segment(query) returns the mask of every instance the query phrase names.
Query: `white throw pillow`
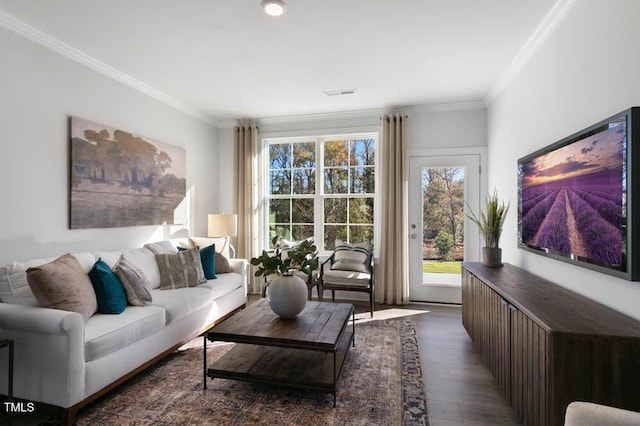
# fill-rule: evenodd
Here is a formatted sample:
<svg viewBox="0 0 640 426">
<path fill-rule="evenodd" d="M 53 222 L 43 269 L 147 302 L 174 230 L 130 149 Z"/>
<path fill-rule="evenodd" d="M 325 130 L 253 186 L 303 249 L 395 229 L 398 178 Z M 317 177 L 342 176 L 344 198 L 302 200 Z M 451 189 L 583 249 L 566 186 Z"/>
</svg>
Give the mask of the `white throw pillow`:
<svg viewBox="0 0 640 426">
<path fill-rule="evenodd" d="M 14 263 L 0 267 L 0 300 L 5 303 L 29 306 L 40 306 L 28 284 L 26 270 L 31 266 L 24 263 L 14 262 Z"/>
<path fill-rule="evenodd" d="M 169 241 L 161 241 L 157 242 L 144 244 L 144 248 L 150 250 L 154 255 L 165 254 L 176 254 L 179 250 Z"/>
</svg>

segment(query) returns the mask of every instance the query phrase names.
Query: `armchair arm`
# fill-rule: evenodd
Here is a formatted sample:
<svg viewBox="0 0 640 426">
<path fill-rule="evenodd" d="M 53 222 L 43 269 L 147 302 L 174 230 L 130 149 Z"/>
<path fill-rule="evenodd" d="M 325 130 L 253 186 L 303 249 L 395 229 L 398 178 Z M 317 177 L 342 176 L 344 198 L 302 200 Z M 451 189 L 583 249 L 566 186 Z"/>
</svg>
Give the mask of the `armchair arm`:
<svg viewBox="0 0 640 426">
<path fill-rule="evenodd" d="M 323 274 L 324 276 L 324 271 L 326 267 L 330 267 L 334 263 L 335 259 L 335 252 L 334 250 L 326 259 L 322 261 L 319 268 L 320 272 L 320 278 L 322 281 Z"/>
<path fill-rule="evenodd" d="M 370 251 L 368 256 L 367 263 L 369 267 L 370 279 L 370 284 L 372 288 L 373 289 L 375 281 L 374 276 L 375 266 L 375 262 L 374 258 L 373 251 Z"/>
<path fill-rule="evenodd" d="M 240 259 L 232 258 L 234 259 L 229 259 L 229 263 L 233 272 L 237 273 L 241 275 L 245 290 L 245 294 L 249 293 L 248 292 L 248 286 L 249 266 L 249 262 L 245 259 Z"/>
<path fill-rule="evenodd" d="M 84 399 L 85 366 L 84 351 L 84 336 L 85 324 L 80 314 L 73 312 L 37 307 L 0 303 L 0 328 L 3 337 L 14 339 L 14 395 L 25 400 L 42 402 L 68 408 Z M 0 393 L 6 393 L 8 379 L 4 367 L 0 372 Z M 6 351 L 2 351 L 0 358 L 1 366 L 6 362 Z"/>
<path fill-rule="evenodd" d="M 640 424 L 640 413 L 604 405 L 586 402 L 572 402 L 567 406 L 565 421 L 565 426 L 596 426 L 605 425 L 628 426 L 636 425 Z"/>
</svg>

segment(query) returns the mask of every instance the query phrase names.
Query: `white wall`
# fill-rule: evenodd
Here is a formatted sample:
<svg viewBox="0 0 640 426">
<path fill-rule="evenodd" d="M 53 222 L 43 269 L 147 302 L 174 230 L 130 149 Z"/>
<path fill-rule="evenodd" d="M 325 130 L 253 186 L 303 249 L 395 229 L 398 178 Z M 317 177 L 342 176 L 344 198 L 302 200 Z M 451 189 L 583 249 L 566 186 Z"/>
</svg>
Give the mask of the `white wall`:
<svg viewBox="0 0 640 426">
<path fill-rule="evenodd" d="M 163 227 L 154 226 L 82 230 L 68 230 L 68 187 L 69 149 L 67 117 L 73 115 L 115 127 L 155 140 L 184 147 L 187 154 L 187 188 L 192 194 L 192 232 L 201 235 L 206 232 L 206 213 L 218 209 L 217 128 L 172 108 L 65 57 L 0 28 L 0 51 L 3 55 L 0 70 L 0 205 L 0 263 L 88 250 L 104 250 L 139 246 L 148 240 L 163 237 Z"/>
<path fill-rule="evenodd" d="M 481 147 L 487 147 L 486 109 L 471 105 L 469 109 L 452 105 L 448 107 L 446 105 L 437 107 L 426 107 L 409 109 L 407 125 L 408 149 L 412 151 L 424 149 L 435 149 Z"/>
<path fill-rule="evenodd" d="M 513 206 L 517 201 L 517 187 L 516 170 L 517 159 L 629 107 L 640 105 L 640 31 L 637 26 L 640 15 L 640 2 L 636 0 L 616 0 L 610 1 L 580 0 L 511 83 L 489 106 L 488 114 L 489 168 L 489 188 L 495 187 L 500 194 L 511 199 Z M 504 260 L 640 319 L 640 283 L 633 283 L 517 249 L 516 208 L 511 208 L 501 242 Z"/>
</svg>

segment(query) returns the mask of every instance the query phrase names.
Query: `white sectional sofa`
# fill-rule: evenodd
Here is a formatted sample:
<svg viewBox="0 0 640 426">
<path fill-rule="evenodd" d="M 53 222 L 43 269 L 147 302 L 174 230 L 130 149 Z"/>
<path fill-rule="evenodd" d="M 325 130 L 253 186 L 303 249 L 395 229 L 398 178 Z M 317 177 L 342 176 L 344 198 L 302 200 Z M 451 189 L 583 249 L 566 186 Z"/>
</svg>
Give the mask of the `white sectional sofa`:
<svg viewBox="0 0 640 426">
<path fill-rule="evenodd" d="M 14 397 L 28 401 L 43 403 L 62 408 L 67 424 L 71 424 L 78 410 L 85 405 L 245 306 L 247 301 L 247 281 L 248 261 L 239 259 L 228 260 L 233 272 L 218 274 L 216 278 L 196 287 L 160 290 L 160 272 L 153 253 L 147 247 L 116 251 L 73 254 L 87 272 L 99 258 L 113 267 L 123 254 L 143 271 L 151 284 L 153 301 L 147 306 L 128 306 L 120 315 L 95 313 L 85 323 L 80 313 L 39 307 L 27 283 L 26 287 L 26 268 L 47 263 L 54 259 L 37 259 L 0 266 L 0 297 L 4 303 L 0 303 L 0 337 L 13 339 L 15 343 L 14 372 Z M 214 243 L 219 247 L 226 247 L 223 239 L 192 239 L 171 240 L 171 245 L 185 246 L 195 241 L 200 247 Z M 7 350 L 0 352 L 0 393 L 7 394 Z"/>
</svg>

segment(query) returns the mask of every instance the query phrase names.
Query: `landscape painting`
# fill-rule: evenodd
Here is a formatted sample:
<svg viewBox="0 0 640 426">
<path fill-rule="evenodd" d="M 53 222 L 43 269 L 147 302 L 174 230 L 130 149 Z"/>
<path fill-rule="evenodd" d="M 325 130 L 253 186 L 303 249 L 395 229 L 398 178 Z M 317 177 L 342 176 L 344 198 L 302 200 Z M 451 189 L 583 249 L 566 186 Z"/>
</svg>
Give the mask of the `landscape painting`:
<svg viewBox="0 0 640 426">
<path fill-rule="evenodd" d="M 131 133 L 76 117 L 71 117 L 69 125 L 70 131 L 70 229 L 77 229 L 169 224 L 174 223 L 174 211 L 186 196 L 186 154 L 184 149 L 138 136 Z"/>
<path fill-rule="evenodd" d="M 625 147 L 626 139 L 624 125 L 620 124 L 526 162 L 520 167 L 521 191 L 521 222 L 522 242 L 528 246 L 543 249 L 570 257 L 575 257 L 599 264 L 618 266 L 622 264 L 625 251 L 624 225 L 625 221 Z"/>
</svg>

